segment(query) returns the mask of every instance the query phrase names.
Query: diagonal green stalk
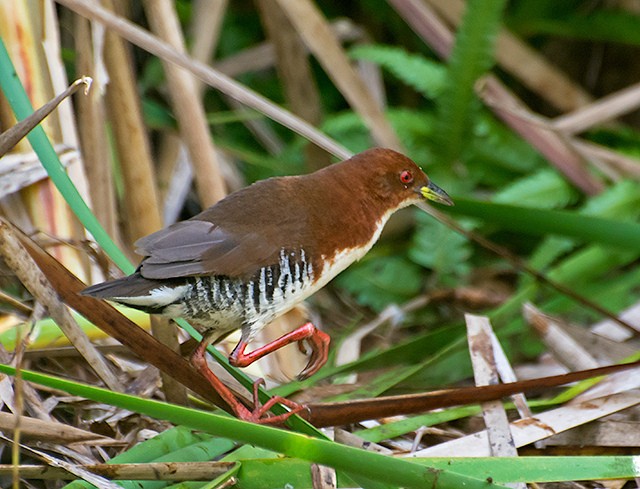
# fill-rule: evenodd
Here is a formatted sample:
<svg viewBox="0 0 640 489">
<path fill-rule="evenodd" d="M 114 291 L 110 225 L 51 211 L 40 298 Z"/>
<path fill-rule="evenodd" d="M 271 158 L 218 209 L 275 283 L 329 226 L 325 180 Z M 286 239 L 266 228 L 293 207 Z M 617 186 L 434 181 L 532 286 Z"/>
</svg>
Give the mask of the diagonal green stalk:
<svg viewBox="0 0 640 489">
<path fill-rule="evenodd" d="M 25 380 L 65 391 L 72 394 L 169 421 L 218 436 L 256 445 L 290 456 L 326 465 L 369 479 L 388 483 L 400 487 L 428 487 L 482 489 L 501 487 L 483 480 L 460 475 L 444 469 L 437 469 L 422 466 L 416 463 L 295 433 L 267 426 L 259 425 L 194 409 L 136 397 L 25 370 L 20 373 Z M 10 366 L 0 364 L 0 372 L 10 375 L 15 375 L 16 369 Z"/>
</svg>

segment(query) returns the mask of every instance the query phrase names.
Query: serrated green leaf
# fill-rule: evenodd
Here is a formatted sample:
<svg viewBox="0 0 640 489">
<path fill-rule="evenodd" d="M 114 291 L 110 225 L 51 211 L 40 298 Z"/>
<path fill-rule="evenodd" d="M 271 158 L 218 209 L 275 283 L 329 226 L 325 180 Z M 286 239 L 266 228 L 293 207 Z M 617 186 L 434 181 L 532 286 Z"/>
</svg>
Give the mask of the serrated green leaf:
<svg viewBox="0 0 640 489">
<path fill-rule="evenodd" d="M 413 238 L 412 245 L 409 251 L 409 258 L 414 262 L 433 271 L 443 280 L 466 275 L 470 270 L 469 259 L 472 253 L 472 248 L 467 239 L 438 221 L 423 213 L 416 213 L 418 226 Z"/>
<path fill-rule="evenodd" d="M 382 45 L 361 45 L 351 49 L 349 53 L 353 58 L 372 62 L 381 66 L 390 72 L 399 79 L 419 92 L 429 99 L 434 99 L 442 93 L 446 82 L 446 68 L 441 64 L 417 54 L 410 54 L 402 48 Z"/>
<path fill-rule="evenodd" d="M 438 98 L 439 126 L 437 132 L 439 143 L 438 148 L 441 159 L 448 164 L 455 161 L 469 144 L 471 127 L 480 106 L 474 91 L 474 86 L 479 77 L 493 65 L 493 51 L 496 35 L 499 29 L 501 16 L 506 0 L 471 0 L 466 3 L 466 10 L 449 60 L 447 81 L 442 96 Z"/>
<path fill-rule="evenodd" d="M 576 199 L 577 195 L 571 186 L 555 171 L 548 168 L 522 178 L 514 182 L 510 185 L 498 192 L 494 197 L 493 202 L 509 204 L 516 204 L 527 207 L 532 207 L 546 209 L 561 208 L 565 207 Z"/>
</svg>

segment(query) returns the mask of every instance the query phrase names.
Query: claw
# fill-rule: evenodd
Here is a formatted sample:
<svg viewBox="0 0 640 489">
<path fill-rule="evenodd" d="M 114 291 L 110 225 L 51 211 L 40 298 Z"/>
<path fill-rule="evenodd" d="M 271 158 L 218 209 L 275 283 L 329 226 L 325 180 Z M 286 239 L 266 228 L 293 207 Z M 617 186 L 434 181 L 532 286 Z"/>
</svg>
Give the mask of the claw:
<svg viewBox="0 0 640 489">
<path fill-rule="evenodd" d="M 311 355 L 307 364 L 307 365 L 299 375 L 297 379 L 302 380 L 309 377 L 318 371 L 326 362 L 328 358 L 328 352 L 330 340 L 330 337 L 325 333 L 316 329 L 315 333 L 306 340 L 309 344 L 311 348 Z"/>
</svg>

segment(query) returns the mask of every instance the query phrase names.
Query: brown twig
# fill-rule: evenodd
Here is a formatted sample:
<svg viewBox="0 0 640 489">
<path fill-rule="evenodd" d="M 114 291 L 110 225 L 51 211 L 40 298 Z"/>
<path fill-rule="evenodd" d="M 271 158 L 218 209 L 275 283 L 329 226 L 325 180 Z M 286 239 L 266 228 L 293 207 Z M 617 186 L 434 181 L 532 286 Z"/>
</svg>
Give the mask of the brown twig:
<svg viewBox="0 0 640 489">
<path fill-rule="evenodd" d="M 310 404 L 307 419 L 317 427 L 348 424 L 370 419 L 375 419 L 403 414 L 412 414 L 440 408 L 479 403 L 503 398 L 518 393 L 529 393 L 591 378 L 640 367 L 640 360 L 632 363 L 607 366 L 564 374 L 503 384 L 498 384 L 479 387 L 467 387 L 434 391 L 425 393 L 384 397 L 322 404 Z"/>
</svg>

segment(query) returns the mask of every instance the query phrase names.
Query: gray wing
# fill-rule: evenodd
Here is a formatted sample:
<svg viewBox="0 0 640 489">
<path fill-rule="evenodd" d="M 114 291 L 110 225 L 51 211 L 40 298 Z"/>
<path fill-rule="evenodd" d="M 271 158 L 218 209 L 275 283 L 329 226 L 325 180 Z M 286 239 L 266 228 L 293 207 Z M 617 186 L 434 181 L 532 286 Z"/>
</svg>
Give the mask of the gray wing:
<svg viewBox="0 0 640 489">
<path fill-rule="evenodd" d="M 187 220 L 176 224 L 136 241 L 137 252 L 145 257 L 140 266 L 139 270 L 143 277 L 150 279 L 165 279 L 191 276 L 210 275 L 243 276 L 255 270 L 256 264 L 263 265 L 277 260 L 280 251 L 265 238 L 248 230 L 239 229 L 232 233 L 213 223 L 199 220 Z"/>
</svg>

